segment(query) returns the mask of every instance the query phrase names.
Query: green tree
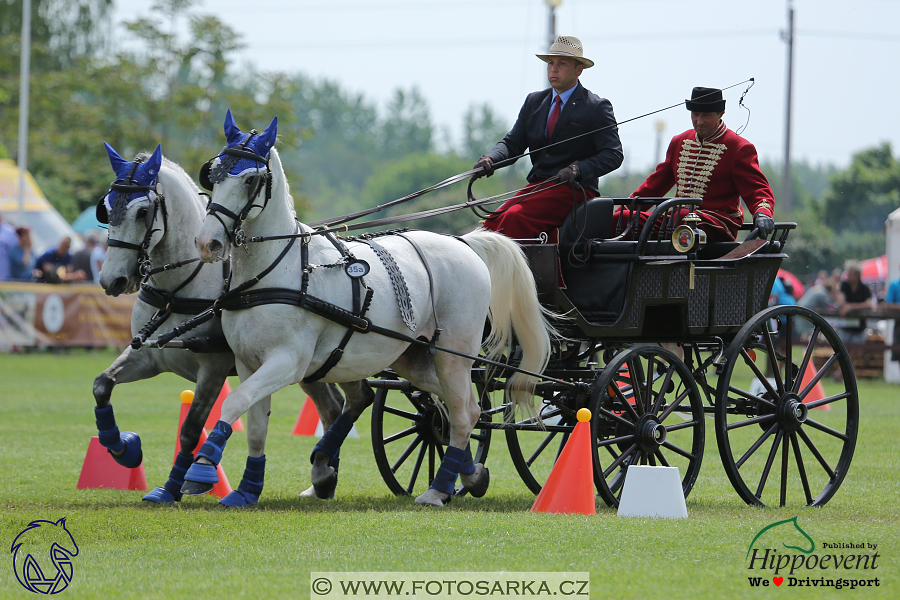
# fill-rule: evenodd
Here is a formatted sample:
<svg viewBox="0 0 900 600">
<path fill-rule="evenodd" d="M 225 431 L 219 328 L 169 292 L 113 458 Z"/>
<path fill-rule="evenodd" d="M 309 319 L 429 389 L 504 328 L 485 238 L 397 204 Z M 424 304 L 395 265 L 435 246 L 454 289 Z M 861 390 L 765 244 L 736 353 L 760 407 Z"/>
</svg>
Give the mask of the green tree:
<svg viewBox="0 0 900 600">
<path fill-rule="evenodd" d="M 509 130 L 508 125 L 499 118 L 491 107 L 487 103 L 479 105 L 470 105 L 463 117 L 463 137 L 461 151 L 463 157 L 468 158 L 473 162 L 491 150 L 495 144 L 503 138 Z"/>
<path fill-rule="evenodd" d="M 824 223 L 836 230 L 850 229 L 875 232 L 883 230 L 885 220 L 890 212 L 900 206 L 900 162 L 893 156 L 891 144 L 886 142 L 879 146 L 862 151 L 854 155 L 848 169 L 837 173 L 832 177 L 830 189 L 826 193 L 821 207 Z"/>
<path fill-rule="evenodd" d="M 384 157 L 391 159 L 400 158 L 412 153 L 427 153 L 433 151 L 433 127 L 431 123 L 427 102 L 418 89 L 414 87 L 407 91 L 396 89 L 386 108 L 386 116 L 380 128 L 380 149 Z"/>
</svg>

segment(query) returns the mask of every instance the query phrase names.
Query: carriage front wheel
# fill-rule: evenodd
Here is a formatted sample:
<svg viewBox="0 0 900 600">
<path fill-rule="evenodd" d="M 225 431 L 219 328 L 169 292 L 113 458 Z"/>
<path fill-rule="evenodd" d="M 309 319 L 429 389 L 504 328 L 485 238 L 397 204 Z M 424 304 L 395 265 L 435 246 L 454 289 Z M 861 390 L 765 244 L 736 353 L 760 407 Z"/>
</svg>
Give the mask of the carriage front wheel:
<svg viewBox="0 0 900 600">
<path fill-rule="evenodd" d="M 417 495 L 426 491 L 437 472 L 449 441 L 449 424 L 438 408 L 437 400 L 427 393 L 413 388 L 392 391 L 377 387 L 372 407 L 372 419 L 371 430 L 374 456 L 380 472 L 389 489 L 396 495 Z M 490 443 L 490 429 L 476 426 L 470 437 L 470 446 L 475 462 L 484 464 Z M 490 420 L 489 412 L 485 415 L 485 406 L 489 407 L 488 395 L 482 394 L 482 415 L 479 421 Z M 399 378 L 393 377 L 388 381 L 399 382 Z M 462 493 L 464 488 L 458 486 L 457 493 Z"/>
<path fill-rule="evenodd" d="M 726 352 L 716 391 L 716 435 L 722 462 L 731 483 L 742 499 L 752 505 L 824 505 L 837 491 L 848 471 L 856 443 L 858 424 L 858 396 L 855 376 L 847 350 L 832 326 L 814 311 L 798 306 L 777 306 L 758 313 L 739 332 Z"/>
</svg>

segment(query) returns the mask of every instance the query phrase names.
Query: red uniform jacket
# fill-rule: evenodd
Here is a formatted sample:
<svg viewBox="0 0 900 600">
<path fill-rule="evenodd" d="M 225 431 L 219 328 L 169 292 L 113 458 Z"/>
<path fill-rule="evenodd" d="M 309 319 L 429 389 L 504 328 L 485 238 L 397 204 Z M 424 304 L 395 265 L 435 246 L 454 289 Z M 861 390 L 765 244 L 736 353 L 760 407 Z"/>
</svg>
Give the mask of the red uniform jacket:
<svg viewBox="0 0 900 600">
<path fill-rule="evenodd" d="M 734 240 L 743 221 L 742 199 L 755 216 L 759 211 L 773 218 L 774 198 L 770 185 L 760 169 L 756 149 L 752 144 L 727 128 L 723 121 L 714 135 L 699 144 L 693 129 L 674 137 L 668 147 L 665 159 L 634 193 L 632 197 L 663 197 L 675 186 L 675 197 L 699 197 L 704 200 L 696 212 L 702 221 L 700 226 L 708 235 L 711 242 Z"/>
</svg>

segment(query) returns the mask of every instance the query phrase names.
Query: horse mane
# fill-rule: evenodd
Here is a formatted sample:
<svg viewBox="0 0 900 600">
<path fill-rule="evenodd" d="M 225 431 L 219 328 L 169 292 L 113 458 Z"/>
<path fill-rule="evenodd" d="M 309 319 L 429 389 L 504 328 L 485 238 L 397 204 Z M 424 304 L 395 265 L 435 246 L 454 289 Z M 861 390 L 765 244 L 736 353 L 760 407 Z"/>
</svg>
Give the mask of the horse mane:
<svg viewBox="0 0 900 600">
<path fill-rule="evenodd" d="M 296 219 L 296 210 L 293 198 L 290 193 L 290 187 L 277 150 L 273 147 L 270 151 L 269 167 L 273 174 L 273 197 L 279 197 L 283 194 L 283 199 L 293 217 Z"/>
</svg>

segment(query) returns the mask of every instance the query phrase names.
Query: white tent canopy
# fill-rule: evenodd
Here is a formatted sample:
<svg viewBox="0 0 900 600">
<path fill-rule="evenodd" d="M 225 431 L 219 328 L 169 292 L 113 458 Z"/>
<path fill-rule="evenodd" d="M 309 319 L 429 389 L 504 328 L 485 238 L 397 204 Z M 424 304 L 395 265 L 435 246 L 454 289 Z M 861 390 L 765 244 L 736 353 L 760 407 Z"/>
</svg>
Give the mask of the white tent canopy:
<svg viewBox="0 0 900 600">
<path fill-rule="evenodd" d="M 887 282 L 892 281 L 900 277 L 900 207 L 889 214 L 885 225 L 886 235 L 886 251 L 888 263 L 888 271 Z M 892 361 L 890 351 L 885 354 L 885 380 L 891 382 L 900 383 L 900 362 Z M 896 321 L 890 321 L 887 340 L 889 344 L 898 343 L 898 329 Z"/>
</svg>

